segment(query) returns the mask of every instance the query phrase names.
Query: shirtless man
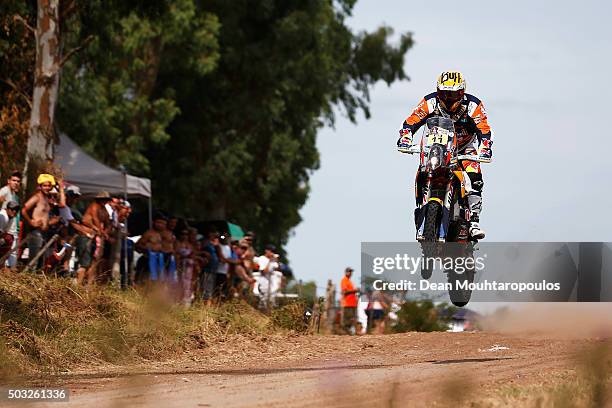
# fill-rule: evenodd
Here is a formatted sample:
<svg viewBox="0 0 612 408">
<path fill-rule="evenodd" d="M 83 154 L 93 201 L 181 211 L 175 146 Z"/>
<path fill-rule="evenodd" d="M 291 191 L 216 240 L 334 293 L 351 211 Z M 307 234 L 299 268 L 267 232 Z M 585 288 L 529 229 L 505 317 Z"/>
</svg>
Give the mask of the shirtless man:
<svg viewBox="0 0 612 408">
<path fill-rule="evenodd" d="M 49 174 L 39 174 L 37 181 L 38 189 L 27 201 L 22 209 L 21 214 L 27 223 L 32 228 L 27 238 L 27 244 L 29 251 L 30 260 L 37 255 L 43 246 L 45 241 L 45 236 L 50 224 L 56 224 L 59 220 L 57 216 L 50 219 L 49 214 L 51 207 L 49 201 L 49 196 L 52 189 L 56 182 L 55 177 Z M 42 262 L 45 257 L 40 257 L 37 266 L 42 268 Z"/>
<path fill-rule="evenodd" d="M 153 223 L 153 227 L 143 234 L 135 245 L 135 250 L 143 254 L 137 265 L 138 282 L 143 284 L 147 277 L 150 281 L 156 281 L 160 279 L 163 271 L 162 232 L 167 228 L 167 220 L 163 215 L 157 214 L 154 218 Z"/>
<path fill-rule="evenodd" d="M 232 250 L 235 256 L 231 262 L 234 266 L 233 267 L 233 274 L 238 280 L 237 282 L 233 282 L 233 286 L 236 290 L 239 295 L 243 292 L 242 287 L 241 281 L 245 282 L 250 286 L 254 284 L 257 281 L 248 274 L 250 273 L 245 266 L 245 258 L 242 256 L 251 248 L 246 242 L 232 241 Z M 252 262 L 252 256 L 248 261 Z"/>
<path fill-rule="evenodd" d="M 111 219 L 104 205 L 111 200 L 109 193 L 104 192 L 100 192 L 90 204 L 83 215 L 82 224 L 91 229 L 95 235 L 91 240 L 87 237 L 83 239 L 79 253 L 80 263 L 77 273 L 77 282 L 81 284 L 86 277 L 90 285 L 96 282 L 97 276 L 97 268 L 102 258 L 104 247 L 104 242 L 108 239 L 111 226 Z M 88 258 L 87 253 L 92 254 Z"/>
<path fill-rule="evenodd" d="M 83 217 L 83 224 L 93 229 L 97 236 L 99 236 L 104 239 L 108 239 L 109 235 L 108 233 L 111 225 L 111 222 L 109 214 L 104 205 L 112 199 L 109 194 L 105 192 L 100 192 L 87 208 Z"/>
<path fill-rule="evenodd" d="M 254 233 L 249 231 L 245 235 L 239 242 L 239 244 L 242 250 L 241 253 L 241 257 L 242 263 L 247 273 L 251 273 L 255 269 L 253 260 L 256 255 L 255 251 L 253 247 L 253 241 Z"/>
</svg>

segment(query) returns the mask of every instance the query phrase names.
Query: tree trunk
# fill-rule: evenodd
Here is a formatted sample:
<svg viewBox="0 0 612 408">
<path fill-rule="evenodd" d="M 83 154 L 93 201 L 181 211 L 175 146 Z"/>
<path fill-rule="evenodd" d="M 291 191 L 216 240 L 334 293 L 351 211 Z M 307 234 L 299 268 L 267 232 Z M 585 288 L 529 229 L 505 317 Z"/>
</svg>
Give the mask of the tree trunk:
<svg viewBox="0 0 612 408">
<path fill-rule="evenodd" d="M 59 76 L 61 56 L 60 39 L 59 4 L 61 0 L 38 0 L 37 23 L 35 35 L 36 47 L 36 58 L 34 76 L 34 83 L 31 113 L 24 175 L 31 181 L 43 167 L 51 163 L 53 156 L 52 144 L 54 139 L 55 111 L 59 89 Z"/>
</svg>

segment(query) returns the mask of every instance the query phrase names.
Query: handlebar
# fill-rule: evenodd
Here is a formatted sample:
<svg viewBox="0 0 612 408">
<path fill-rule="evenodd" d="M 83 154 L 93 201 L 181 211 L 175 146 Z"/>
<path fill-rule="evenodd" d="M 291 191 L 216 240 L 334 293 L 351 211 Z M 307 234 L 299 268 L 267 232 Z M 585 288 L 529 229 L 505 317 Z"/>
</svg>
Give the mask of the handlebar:
<svg viewBox="0 0 612 408">
<path fill-rule="evenodd" d="M 484 163 L 489 163 L 493 160 L 490 158 L 484 158 L 477 155 L 458 155 L 457 158 L 459 160 L 467 160 Z"/>
<path fill-rule="evenodd" d="M 462 155 L 458 155 L 456 160 L 468 160 L 476 162 L 485 163 L 491 163 L 492 159 L 490 158 L 484 158 L 477 155 L 469 155 L 466 154 Z M 416 145 L 412 145 L 406 149 L 398 149 L 401 153 L 412 154 L 417 154 L 421 152 L 420 146 Z"/>
<path fill-rule="evenodd" d="M 409 154 L 413 154 L 420 153 L 420 147 L 416 145 L 411 145 L 407 148 L 402 147 L 404 146 L 398 147 L 398 151 L 401 153 Z"/>
</svg>

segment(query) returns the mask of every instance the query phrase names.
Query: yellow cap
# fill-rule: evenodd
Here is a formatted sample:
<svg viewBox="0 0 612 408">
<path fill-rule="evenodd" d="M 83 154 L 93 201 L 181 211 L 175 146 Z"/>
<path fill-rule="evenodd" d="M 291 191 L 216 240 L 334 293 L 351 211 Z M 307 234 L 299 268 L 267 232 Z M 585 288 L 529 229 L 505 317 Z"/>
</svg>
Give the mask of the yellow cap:
<svg viewBox="0 0 612 408">
<path fill-rule="evenodd" d="M 57 184 L 56 183 L 54 176 L 50 174 L 42 173 L 44 174 L 40 174 L 37 179 L 37 184 L 40 185 L 44 183 L 49 182 L 53 185 Z"/>
</svg>

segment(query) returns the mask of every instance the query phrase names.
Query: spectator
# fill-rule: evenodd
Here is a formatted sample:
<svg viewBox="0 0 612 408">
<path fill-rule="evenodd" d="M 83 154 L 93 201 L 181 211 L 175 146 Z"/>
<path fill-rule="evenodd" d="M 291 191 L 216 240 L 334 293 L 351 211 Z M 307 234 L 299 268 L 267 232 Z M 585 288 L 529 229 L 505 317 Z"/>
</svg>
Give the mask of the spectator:
<svg viewBox="0 0 612 408">
<path fill-rule="evenodd" d="M 44 173 L 39 175 L 37 179 L 38 189 L 28 200 L 22 209 L 21 214 L 31 228 L 27 238 L 27 242 L 29 254 L 29 261 L 33 260 L 44 246 L 46 239 L 46 234 L 48 230 L 50 222 L 49 214 L 51 209 L 50 201 L 49 200 L 51 191 L 56 182 L 54 176 Z M 36 267 L 42 267 L 42 257 L 40 257 Z"/>
<path fill-rule="evenodd" d="M 74 237 L 74 243 L 76 258 L 77 282 L 80 270 L 81 281 L 84 274 L 85 270 L 89 269 L 92 261 L 92 241 L 95 236 L 94 230 L 83 223 L 83 215 L 76 206 L 81 197 L 81 193 L 79 187 L 74 185 L 70 185 L 64 189 L 64 202 L 62 203 L 60 193 L 60 214 L 66 223 L 67 221 L 71 228 L 71 233 Z"/>
<path fill-rule="evenodd" d="M 69 224 L 71 228 L 71 234 L 74 235 L 74 243 L 76 258 L 76 277 L 78 283 L 82 283 L 89 268 L 92 260 L 91 252 L 92 246 L 92 240 L 95 235 L 93 229 L 83 224 L 83 214 L 75 207 L 81 196 L 80 189 L 76 186 L 72 185 L 64 188 L 64 201 L 62 201 L 62 197 L 60 192 L 60 215 L 63 221 Z"/>
<path fill-rule="evenodd" d="M 325 295 L 324 308 L 324 320 L 329 331 L 334 331 L 334 324 L 336 313 L 336 287 L 330 278 L 327 283 Z"/>
<path fill-rule="evenodd" d="M 121 246 L 119 221 L 118 220 L 118 214 L 119 208 L 122 198 L 115 196 L 105 202 L 104 207 L 108 215 L 108 224 L 106 230 L 108 236 L 104 241 L 102 256 L 98 269 L 99 277 L 102 283 L 106 283 L 114 278 L 119 280 L 119 265 Z"/>
<path fill-rule="evenodd" d="M 193 276 L 195 264 L 195 250 L 193 246 L 189 241 L 189 231 L 185 229 L 180 232 L 180 233 L 175 245 L 179 275 L 180 275 L 181 297 L 182 302 L 187 306 L 191 304 L 193 296 Z"/>
<path fill-rule="evenodd" d="M 177 228 L 178 224 L 178 218 L 175 216 L 170 215 L 168 218 L 167 229 L 174 235 L 176 240 L 176 236 L 179 231 Z"/>
<path fill-rule="evenodd" d="M 18 193 L 20 189 L 21 185 L 21 180 L 22 176 L 20 172 L 14 171 L 7 180 L 7 185 L 3 186 L 0 190 L 0 204 L 2 204 L 2 209 L 6 208 L 7 202 L 11 201 L 19 203 Z"/>
<path fill-rule="evenodd" d="M 65 225 L 67 225 L 71 222 L 75 220 L 72 208 L 80 196 L 80 191 L 78 187 L 74 186 L 65 187 L 62 183 L 59 187 L 58 213 L 60 217 L 60 222 Z"/>
<path fill-rule="evenodd" d="M 94 199 L 87 208 L 83 217 L 83 224 L 92 230 L 95 235 L 91 241 L 91 248 L 92 258 L 88 267 L 81 265 L 77 274 L 77 282 L 82 283 L 84 278 L 87 278 L 88 284 L 92 285 L 98 281 L 98 268 L 102 260 L 104 253 L 104 247 L 105 243 L 110 237 L 110 232 L 112 227 L 111 222 L 111 218 L 106 208 L 106 204 L 112 200 L 108 192 L 100 192 Z"/>
<path fill-rule="evenodd" d="M 153 227 L 144 233 L 136 243 L 135 246 L 136 251 L 144 254 L 139 260 L 137 266 L 137 282 L 142 284 L 148 281 L 155 282 L 161 279 L 164 267 L 162 248 L 162 237 L 161 233 L 167 228 L 167 220 L 162 214 L 158 213 L 153 220 Z"/>
<path fill-rule="evenodd" d="M 237 275 L 237 267 L 242 263 L 239 256 L 240 251 L 239 247 L 238 240 L 232 239 L 230 241 L 230 261 L 228 275 L 228 294 L 229 298 L 235 298 L 239 297 L 238 291 L 241 285 L 242 280 Z"/>
<path fill-rule="evenodd" d="M 202 243 L 202 248 L 207 257 L 208 261 L 202 270 L 199 281 L 203 300 L 210 304 L 211 303 L 216 285 L 216 278 L 219 261 L 218 253 L 216 248 L 219 244 L 219 237 L 218 233 L 213 232 L 208 234 L 208 238 Z"/>
<path fill-rule="evenodd" d="M 370 294 L 369 299 L 368 306 L 366 311 L 368 316 L 368 328 L 372 333 L 377 334 L 384 334 L 385 324 L 385 312 L 389 307 L 386 302 L 382 292 L 377 290 Z"/>
<path fill-rule="evenodd" d="M 348 266 L 345 270 L 345 275 L 341 281 L 341 289 L 342 299 L 341 303 L 342 309 L 342 324 L 344 332 L 348 334 L 354 333 L 355 329 L 358 302 L 357 297 L 359 290 L 355 288 L 351 280 L 353 269 Z"/>
<path fill-rule="evenodd" d="M 280 290 L 282 283 L 282 273 L 277 270 L 279 266 L 279 255 L 275 253 L 276 249 L 274 245 L 269 244 L 265 246 L 264 255 L 254 259 L 257 264 L 258 264 L 260 276 L 257 283 L 257 292 L 259 293 L 260 307 L 266 310 L 268 310 L 276 304 L 276 293 Z"/>
<path fill-rule="evenodd" d="M 365 296 L 366 296 L 368 302 L 366 308 L 365 307 L 365 312 L 367 320 L 366 327 L 366 333 L 371 334 L 374 323 L 372 316 L 373 314 L 373 303 L 372 298 L 373 292 L 370 288 L 366 292 Z"/>
<path fill-rule="evenodd" d="M 245 235 L 239 242 L 241 248 L 243 265 L 247 273 L 252 273 L 250 272 L 260 269 L 254 265 L 254 259 L 256 255 L 253 245 L 254 233 L 249 231 Z"/>
<path fill-rule="evenodd" d="M 6 209 L 8 202 L 20 203 L 18 193 L 21 187 L 21 180 L 22 176 L 20 172 L 13 171 L 7 181 L 7 185 L 0 189 L 0 201 L 2 209 Z M 17 260 L 17 250 L 19 238 L 20 216 L 18 213 L 11 224 L 11 229 L 6 232 L 12 236 L 12 243 L 11 252 L 6 261 L 6 266 L 12 268 L 16 266 Z"/>
<path fill-rule="evenodd" d="M 67 192 L 64 187 L 64 183 L 59 182 L 56 187 L 52 190 L 53 194 L 50 200 L 52 205 L 51 213 L 59 217 L 59 221 L 55 227 L 49 230 L 58 234 L 59 238 L 53 244 L 51 254 L 46 258 L 45 267 L 45 273 L 58 269 L 62 276 L 67 276 L 70 269 L 69 264 L 69 260 L 72 254 L 73 245 L 78 233 L 92 233 L 89 229 L 80 224 L 81 217 L 77 210 L 78 221 L 73 214 L 72 208 L 80 195 L 80 192 L 76 186 L 69 186 Z M 57 190 L 59 197 L 54 196 Z"/>
<path fill-rule="evenodd" d="M 250 247 L 245 244 L 241 244 L 239 240 L 234 240 L 231 245 L 232 253 L 232 280 L 233 278 L 232 287 L 234 296 L 240 296 L 244 294 L 245 288 L 241 287 L 243 286 L 242 282 L 246 282 L 249 286 L 255 283 L 255 279 L 251 277 L 244 264 L 244 254 Z"/>
<path fill-rule="evenodd" d="M 13 233 L 14 227 L 20 207 L 18 203 L 14 201 L 8 201 L 5 206 L 0 212 L 0 257 L 4 257 L 9 251 L 14 251 L 14 237 Z"/>
<path fill-rule="evenodd" d="M 165 228 L 160 232 L 162 239 L 162 249 L 164 261 L 164 272 L 162 280 L 174 283 L 178 282 L 178 278 L 176 272 L 176 266 L 175 249 L 176 237 L 170 228 L 170 220 L 174 220 L 172 228 L 176 227 L 176 217 L 168 217 Z"/>
<path fill-rule="evenodd" d="M 188 240 L 192 247 L 194 252 L 194 269 L 192 279 L 194 288 L 194 296 L 199 299 L 203 299 L 202 275 L 208 264 L 212 259 L 210 253 L 204 251 L 204 247 L 208 240 L 198 233 L 198 229 L 191 227 L 185 222 L 182 229 L 186 229 L 188 232 Z"/>
<path fill-rule="evenodd" d="M 218 242 L 215 247 L 219 261 L 216 271 L 215 282 L 215 291 L 214 298 L 223 299 L 226 297 L 229 287 L 228 277 L 229 267 L 232 262 L 231 257 L 231 248 L 228 244 L 229 238 L 226 234 L 219 236 Z"/>
<path fill-rule="evenodd" d="M 243 238 L 243 239 L 250 247 L 253 252 L 253 256 L 255 256 L 255 252 L 253 248 L 254 240 L 255 240 L 255 236 L 254 232 L 250 231 L 248 231 Z"/>
<path fill-rule="evenodd" d="M 132 277 L 132 268 L 134 256 L 134 242 L 129 238 L 128 225 L 127 221 L 132 212 L 132 208 L 130 202 L 126 200 L 122 200 L 119 207 L 118 214 L 118 219 L 120 231 L 121 246 L 120 265 L 120 273 L 121 279 L 120 284 L 122 289 L 125 289 L 133 284 Z"/>
</svg>

